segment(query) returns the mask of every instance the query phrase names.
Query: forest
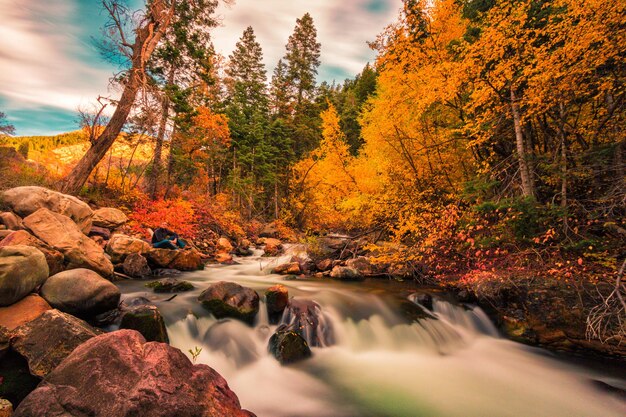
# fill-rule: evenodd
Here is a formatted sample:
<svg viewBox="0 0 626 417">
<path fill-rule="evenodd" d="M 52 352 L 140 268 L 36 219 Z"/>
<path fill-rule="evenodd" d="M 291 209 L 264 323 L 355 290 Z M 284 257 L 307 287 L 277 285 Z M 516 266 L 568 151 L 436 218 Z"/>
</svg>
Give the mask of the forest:
<svg viewBox="0 0 626 417">
<path fill-rule="evenodd" d="M 269 228 L 273 237 L 307 247 L 319 279 L 325 269 L 318 263 L 330 257 L 329 267 L 365 257 L 376 277 L 450 292 L 463 302 L 479 303 L 510 339 L 559 351 L 575 351 L 623 360 L 626 346 L 626 130 L 626 2 L 598 0 L 404 0 L 396 18 L 369 45 L 377 57 L 357 74 L 341 82 L 318 82 L 322 53 L 315 21 L 309 12 L 297 19 L 280 58 L 269 75 L 253 25 L 246 28 L 228 57 L 215 51 L 211 33 L 219 24 L 216 0 L 177 1 L 147 0 L 140 11 L 119 0 L 101 2 L 108 21 L 98 45 L 104 60 L 120 63 L 122 70 L 110 78 L 113 94 L 77 111 L 78 130 L 55 136 L 17 136 L 5 113 L 0 113 L 1 191 L 34 184 L 79 197 L 91 205 L 118 207 L 129 215 L 128 233 L 142 234 L 164 222 L 199 248 L 208 247 L 219 252 L 225 238 L 237 256 Z M 372 415 L 419 415 L 407 410 L 393 412 L 370 404 Z M 326 249 L 337 236 L 347 241 L 332 257 Z M 297 271 L 307 274 L 301 261 Z"/>
</svg>

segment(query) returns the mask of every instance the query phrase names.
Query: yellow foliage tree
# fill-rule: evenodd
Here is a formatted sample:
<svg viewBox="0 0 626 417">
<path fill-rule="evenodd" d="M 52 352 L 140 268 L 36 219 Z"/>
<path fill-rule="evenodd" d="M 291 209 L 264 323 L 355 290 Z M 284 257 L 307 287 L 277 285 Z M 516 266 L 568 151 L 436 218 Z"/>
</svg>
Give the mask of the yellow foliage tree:
<svg viewBox="0 0 626 417">
<path fill-rule="evenodd" d="M 323 138 L 318 148 L 313 151 L 305 158 L 296 164 L 293 169 L 292 194 L 293 198 L 292 205 L 295 220 L 306 228 L 324 229 L 343 228 L 348 222 L 349 216 L 342 206 L 356 187 L 356 181 L 351 171 L 352 157 L 339 123 L 339 117 L 335 108 L 332 104 L 328 103 L 328 109 L 321 114 Z"/>
</svg>

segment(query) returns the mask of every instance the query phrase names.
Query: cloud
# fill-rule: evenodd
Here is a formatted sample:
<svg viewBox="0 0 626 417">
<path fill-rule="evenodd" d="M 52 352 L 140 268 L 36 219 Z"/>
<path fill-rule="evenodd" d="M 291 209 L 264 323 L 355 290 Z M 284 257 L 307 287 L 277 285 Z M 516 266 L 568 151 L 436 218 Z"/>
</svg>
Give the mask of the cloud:
<svg viewBox="0 0 626 417">
<path fill-rule="evenodd" d="M 79 5 L 71 1 L 51 0 L 44 2 L 36 0 L 0 0 L 0 15 L 3 16 L 0 30 L 0 95 L 3 99 L 3 106 L 9 115 L 29 109 L 36 113 L 38 109 L 42 110 L 40 116 L 49 116 L 53 108 L 63 113 L 74 112 L 78 106 L 95 99 L 97 95 L 106 93 L 109 78 L 112 74 L 112 68 L 102 64 L 95 49 L 90 45 L 90 35 L 97 35 L 102 17 L 98 15 L 99 5 L 93 1 L 92 16 L 85 16 Z M 15 121 L 19 133 L 23 134 L 25 129 L 21 129 L 22 121 L 17 116 Z M 57 118 L 53 118 L 50 123 L 55 124 Z M 75 24 L 81 20 L 82 25 Z"/>
<path fill-rule="evenodd" d="M 285 53 L 285 45 L 294 28 L 296 20 L 308 11 L 312 16 L 317 29 L 318 41 L 322 44 L 321 59 L 318 81 L 329 81 L 340 76 L 337 81 L 354 76 L 369 62 L 373 61 L 375 55 L 367 45 L 367 41 L 373 41 L 384 27 L 395 20 L 402 5 L 402 0 L 344 0 L 339 2 L 335 0 L 237 0 L 233 6 L 221 5 L 218 11 L 223 20 L 222 26 L 214 30 L 213 39 L 217 51 L 228 57 L 247 26 L 252 26 L 264 52 L 264 62 L 270 75 L 277 62 Z"/>
<path fill-rule="evenodd" d="M 91 42 L 92 37 L 100 38 L 100 29 L 105 21 L 100 2 L 95 0 L 0 0 L 0 101 L 1 110 L 6 112 L 20 134 L 49 134 L 62 132 L 74 127 L 73 120 L 77 108 L 95 100 L 98 95 L 108 95 L 108 79 L 118 68 L 103 61 Z M 224 24 L 212 32 L 217 51 L 229 55 L 246 27 L 252 25 L 264 52 L 264 60 L 270 78 L 276 62 L 285 54 L 285 46 L 298 18 L 308 11 L 312 15 L 318 32 L 318 39 L 322 47 L 318 81 L 342 81 L 357 74 L 367 62 L 374 60 L 374 53 L 366 45 L 388 24 L 395 20 L 401 5 L 401 0 L 253 0 L 237 0 L 233 6 L 221 5 L 218 11 Z M 131 0 L 133 6 L 140 3 L 136 0 Z"/>
</svg>

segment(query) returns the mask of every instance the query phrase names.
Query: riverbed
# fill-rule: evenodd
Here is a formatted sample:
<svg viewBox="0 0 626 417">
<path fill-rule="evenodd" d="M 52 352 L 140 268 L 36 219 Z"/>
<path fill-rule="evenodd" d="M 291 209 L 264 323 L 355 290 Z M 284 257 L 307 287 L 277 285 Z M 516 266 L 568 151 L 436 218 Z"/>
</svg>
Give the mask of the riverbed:
<svg viewBox="0 0 626 417">
<path fill-rule="evenodd" d="M 147 297 L 158 306 L 166 322 L 171 343 L 193 359 L 190 350 L 200 351 L 195 362 L 209 365 L 224 376 L 244 407 L 261 417 L 301 416 L 426 417 L 609 417 L 626 415 L 626 403 L 624 397 L 600 388 L 607 385 L 626 390 L 626 375 L 612 365 L 590 367 L 577 364 L 575 360 L 564 360 L 543 350 L 516 343 L 503 338 L 484 312 L 479 307 L 457 305 L 444 294 L 436 295 L 430 313 L 433 317 L 410 322 L 394 300 L 412 292 L 413 284 L 382 280 L 348 283 L 313 278 L 292 280 L 270 273 L 272 267 L 289 258 L 264 258 L 259 250 L 253 257 L 235 258 L 236 265 L 210 265 L 204 270 L 175 276 L 193 284 L 196 288 L 167 301 L 171 294 L 155 294 L 143 285 L 148 281 L 127 281 L 119 283 L 124 298 L 138 296 Z M 294 300 L 314 301 L 319 306 L 320 318 L 312 331 L 319 336 L 312 358 L 290 366 L 282 366 L 267 352 L 267 343 L 277 326 L 269 323 L 263 299 L 264 290 L 275 284 L 285 285 Z M 201 307 L 196 298 L 211 282 L 232 281 L 254 289 L 261 295 L 260 312 L 253 327 L 235 320 L 217 320 Z"/>
</svg>

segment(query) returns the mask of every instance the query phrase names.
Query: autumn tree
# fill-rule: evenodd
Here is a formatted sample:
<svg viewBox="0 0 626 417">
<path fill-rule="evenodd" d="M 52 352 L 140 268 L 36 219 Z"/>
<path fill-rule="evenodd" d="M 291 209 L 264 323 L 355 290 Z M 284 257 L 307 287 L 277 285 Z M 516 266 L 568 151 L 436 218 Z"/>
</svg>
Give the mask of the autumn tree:
<svg viewBox="0 0 626 417">
<path fill-rule="evenodd" d="M 345 141 L 345 135 L 341 130 L 339 116 L 334 106 L 328 102 L 328 109 L 321 114 L 322 122 L 322 134 L 323 138 L 318 148 L 312 151 L 309 155 L 294 166 L 294 177 L 292 185 L 293 211 L 294 220 L 304 228 L 330 229 L 345 227 L 348 221 L 349 213 L 343 205 L 350 195 L 356 191 L 357 184 L 351 166 L 353 158 L 350 153 L 348 145 Z"/>
<path fill-rule="evenodd" d="M 121 79 L 123 90 L 121 98 L 116 103 L 115 110 L 104 130 L 65 179 L 61 190 L 67 193 L 77 194 L 85 183 L 92 171 L 117 138 L 127 120 L 139 90 L 147 82 L 146 71 L 146 66 L 150 57 L 170 26 L 175 16 L 176 1 L 155 0 L 148 3 L 144 14 L 132 13 L 118 0 L 104 0 L 103 5 L 109 16 L 109 23 L 105 29 L 120 52 L 127 60 L 129 64 L 129 68 Z M 132 22 L 137 22 L 131 33 L 127 28 Z"/>
</svg>

